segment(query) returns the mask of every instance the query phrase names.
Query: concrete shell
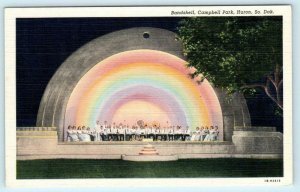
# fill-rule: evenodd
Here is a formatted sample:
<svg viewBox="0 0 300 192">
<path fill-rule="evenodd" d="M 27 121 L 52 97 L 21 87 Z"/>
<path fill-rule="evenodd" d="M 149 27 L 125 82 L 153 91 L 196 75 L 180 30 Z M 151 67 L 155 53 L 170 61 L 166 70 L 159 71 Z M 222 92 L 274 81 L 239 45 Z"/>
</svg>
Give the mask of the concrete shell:
<svg viewBox="0 0 300 192">
<path fill-rule="evenodd" d="M 110 33 L 95 39 L 80 48 L 67 58 L 57 70 L 48 84 L 42 98 L 39 108 L 36 126 L 41 127 L 57 127 L 58 133 L 58 140 L 63 142 L 64 136 L 64 120 L 67 103 L 72 92 L 76 85 L 85 74 L 88 71 L 98 63 L 108 57 L 121 52 L 140 49 L 149 49 L 163 51 L 174 55 L 182 59 L 184 59 L 181 42 L 176 40 L 176 34 L 170 31 L 162 29 L 154 28 L 138 27 L 140 28 L 131 28 Z M 242 127 L 249 127 L 251 124 L 249 112 L 244 97 L 240 94 L 236 94 L 230 99 L 228 99 L 229 96 L 219 89 L 215 89 L 222 109 L 223 119 L 224 141 L 231 141 L 233 130 L 235 126 Z"/>
</svg>

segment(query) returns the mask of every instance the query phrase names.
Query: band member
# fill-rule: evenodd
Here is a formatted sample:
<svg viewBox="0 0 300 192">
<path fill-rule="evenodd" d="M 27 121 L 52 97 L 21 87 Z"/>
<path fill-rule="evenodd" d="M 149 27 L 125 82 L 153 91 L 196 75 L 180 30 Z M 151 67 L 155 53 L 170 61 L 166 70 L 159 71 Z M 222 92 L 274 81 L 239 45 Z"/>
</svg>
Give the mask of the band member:
<svg viewBox="0 0 300 192">
<path fill-rule="evenodd" d="M 125 129 L 124 129 L 122 124 L 120 124 L 118 131 L 118 140 L 123 141 L 124 141 L 125 135 L 124 137 L 125 133 Z"/>
<path fill-rule="evenodd" d="M 111 127 L 112 140 L 114 141 L 118 140 L 117 125 L 116 127 L 115 122 L 112 128 Z"/>
<path fill-rule="evenodd" d="M 91 138 L 88 131 L 85 126 L 83 126 L 81 132 L 81 137 L 80 135 L 81 141 L 86 142 L 92 141 L 91 140 Z"/>
<path fill-rule="evenodd" d="M 130 139 L 133 141 L 137 139 L 136 136 L 136 127 L 134 126 L 132 126 L 131 131 L 132 138 Z"/>
<path fill-rule="evenodd" d="M 213 138 L 215 134 L 214 127 L 212 126 L 210 126 L 209 133 L 210 134 L 206 137 L 208 137 L 207 140 L 209 141 L 213 141 Z"/>
<path fill-rule="evenodd" d="M 174 138 L 175 140 L 179 140 L 183 137 L 182 136 L 181 126 L 177 126 L 177 128 L 175 132 Z"/>
<path fill-rule="evenodd" d="M 132 140 L 132 135 L 131 130 L 129 126 L 130 125 L 127 125 L 125 131 L 125 140 L 128 141 Z"/>
<path fill-rule="evenodd" d="M 78 142 L 79 140 L 77 133 L 77 131 L 76 126 L 72 126 L 74 127 L 70 128 L 70 130 L 68 130 L 69 132 L 70 141 L 74 142 Z"/>
<path fill-rule="evenodd" d="M 105 125 L 107 126 L 103 127 L 103 130 L 101 132 L 102 136 L 102 140 L 105 141 L 109 140 L 108 139 L 108 130 L 110 129 L 109 126 L 110 125 Z"/>
<path fill-rule="evenodd" d="M 148 138 L 152 138 L 152 140 L 154 140 L 155 134 L 155 130 L 152 126 L 148 126 Z"/>
<path fill-rule="evenodd" d="M 174 141 L 174 130 L 172 126 L 171 125 L 168 129 L 168 138 L 169 142 L 170 140 Z"/>
<path fill-rule="evenodd" d="M 162 128 L 160 133 L 161 135 L 161 140 L 163 141 L 167 141 L 167 136 L 168 132 L 167 134 L 167 128 L 165 127 L 163 128 Z"/>
<path fill-rule="evenodd" d="M 157 141 L 159 136 L 160 136 L 160 131 L 159 127 L 155 127 L 154 132 L 154 141 Z"/>
<path fill-rule="evenodd" d="M 194 141 L 198 141 L 202 138 L 200 138 L 201 136 L 201 132 L 199 127 L 197 127 L 195 132 L 195 136 Z"/>
<path fill-rule="evenodd" d="M 90 140 L 93 141 L 95 141 L 96 135 L 96 134 L 95 130 L 90 129 L 90 127 L 87 127 L 87 131 L 90 136 Z"/>
<path fill-rule="evenodd" d="M 218 130 L 218 126 L 215 126 L 215 127 L 212 132 L 212 141 L 217 141 L 218 139 L 219 131 Z"/>
<path fill-rule="evenodd" d="M 71 125 L 69 125 L 67 129 L 67 142 L 68 142 L 72 141 L 72 139 L 70 135 L 71 135 L 72 129 Z"/>
<path fill-rule="evenodd" d="M 145 137 L 148 138 L 149 138 L 149 131 L 150 131 L 148 126 L 146 127 L 144 127 L 145 133 Z"/>
<path fill-rule="evenodd" d="M 106 130 L 107 135 L 107 139 L 108 141 L 112 141 L 113 137 L 112 136 L 112 128 L 110 125 Z"/>
<path fill-rule="evenodd" d="M 195 130 L 193 133 L 192 131 L 191 139 L 189 140 L 193 141 L 197 141 L 196 138 L 197 134 Z"/>
<path fill-rule="evenodd" d="M 190 130 L 188 126 L 187 126 L 185 130 L 183 129 L 181 130 L 182 134 L 182 141 L 186 141 L 190 136 Z"/>
<path fill-rule="evenodd" d="M 210 141 L 210 130 L 206 125 L 205 129 L 204 134 L 205 132 L 205 136 L 204 141 Z"/>
<path fill-rule="evenodd" d="M 196 131 L 193 132 L 191 137 L 191 141 L 199 141 L 200 137 L 200 131 L 199 127 L 196 127 Z"/>
<path fill-rule="evenodd" d="M 104 121 L 103 127 L 102 125 L 101 128 L 101 133 L 100 133 L 102 141 L 106 141 L 107 139 L 107 130 L 106 129 L 108 128 L 107 121 Z"/>
<path fill-rule="evenodd" d="M 97 121 L 95 126 L 96 136 L 95 141 L 101 141 L 101 126 L 99 121 Z"/>
<path fill-rule="evenodd" d="M 200 129 L 200 141 L 204 141 L 205 138 L 207 134 L 207 129 L 209 128 L 204 128 L 203 125 Z"/>
<path fill-rule="evenodd" d="M 82 129 L 81 126 L 78 126 L 77 131 L 76 130 L 79 141 L 83 141 L 82 133 Z"/>
<path fill-rule="evenodd" d="M 146 135 L 146 131 L 144 127 L 140 127 L 140 139 L 143 140 L 144 139 Z"/>
<path fill-rule="evenodd" d="M 140 127 L 136 127 L 135 132 L 135 136 L 136 138 L 134 139 L 139 140 L 141 139 L 141 128 Z"/>
</svg>

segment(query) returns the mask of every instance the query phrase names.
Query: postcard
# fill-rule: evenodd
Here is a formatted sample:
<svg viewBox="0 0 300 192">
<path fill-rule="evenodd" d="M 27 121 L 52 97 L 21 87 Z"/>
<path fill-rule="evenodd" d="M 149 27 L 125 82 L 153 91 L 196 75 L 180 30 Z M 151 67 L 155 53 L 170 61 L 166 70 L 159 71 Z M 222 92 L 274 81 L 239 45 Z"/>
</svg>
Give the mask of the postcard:
<svg viewBox="0 0 300 192">
<path fill-rule="evenodd" d="M 291 6 L 164 6 L 130 7 L 65 7 L 5 8 L 5 98 L 6 182 L 8 187 L 57 187 L 142 186 L 185 186 L 196 187 L 212 185 L 219 186 L 250 185 L 292 185 L 292 73 Z"/>
</svg>

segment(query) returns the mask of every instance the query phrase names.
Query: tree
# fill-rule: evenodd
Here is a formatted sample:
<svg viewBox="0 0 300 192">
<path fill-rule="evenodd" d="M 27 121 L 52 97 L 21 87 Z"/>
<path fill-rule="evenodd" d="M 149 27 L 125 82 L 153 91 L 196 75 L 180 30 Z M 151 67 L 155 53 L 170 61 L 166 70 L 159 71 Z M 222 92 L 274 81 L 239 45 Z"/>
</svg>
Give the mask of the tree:
<svg viewBox="0 0 300 192">
<path fill-rule="evenodd" d="M 238 91 L 247 92 L 254 92 L 258 88 L 263 89 L 267 96 L 274 101 L 281 110 L 283 109 L 282 95 L 283 89 L 283 73 L 282 66 L 283 62 L 282 47 L 282 17 L 198 17 L 194 18 L 187 18 L 180 21 L 178 31 L 178 38 L 183 42 L 184 52 L 188 62 L 188 67 L 193 67 L 197 69 L 195 73 L 191 74 L 192 78 L 202 73 L 202 81 L 205 77 L 216 87 L 221 87 L 231 93 Z"/>
</svg>

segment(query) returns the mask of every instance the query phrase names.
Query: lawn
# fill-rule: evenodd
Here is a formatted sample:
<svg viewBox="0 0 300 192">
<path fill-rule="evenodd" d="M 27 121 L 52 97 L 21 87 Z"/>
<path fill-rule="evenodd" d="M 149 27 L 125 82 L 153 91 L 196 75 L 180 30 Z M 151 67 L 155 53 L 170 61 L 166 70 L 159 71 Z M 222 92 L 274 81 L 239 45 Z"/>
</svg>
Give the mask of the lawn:
<svg viewBox="0 0 300 192">
<path fill-rule="evenodd" d="M 44 160 L 35 160 L 17 161 L 17 179 L 37 179 L 82 178 L 173 178 L 196 177 L 279 177 L 283 176 L 283 160 L 281 159 L 274 160 L 268 159 L 237 159 L 222 158 L 218 159 L 190 159 L 167 162 L 134 162 L 119 160 L 102 160 L 80 159 L 66 159 Z"/>
</svg>

